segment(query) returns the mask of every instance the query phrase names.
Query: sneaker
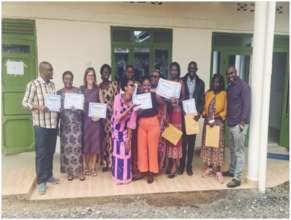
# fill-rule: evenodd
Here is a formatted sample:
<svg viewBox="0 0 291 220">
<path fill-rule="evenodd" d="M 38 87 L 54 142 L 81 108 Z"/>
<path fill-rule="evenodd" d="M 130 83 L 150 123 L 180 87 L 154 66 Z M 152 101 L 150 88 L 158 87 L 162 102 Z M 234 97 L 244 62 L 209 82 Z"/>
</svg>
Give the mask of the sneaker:
<svg viewBox="0 0 291 220">
<path fill-rule="evenodd" d="M 223 176 L 230 177 L 234 177 L 234 174 L 229 171 L 224 171 L 226 172 L 222 172 Z"/>
<path fill-rule="evenodd" d="M 59 182 L 59 179 L 52 176 L 47 180 L 48 183 L 55 184 L 59 184 L 60 180 Z"/>
<path fill-rule="evenodd" d="M 241 185 L 241 181 L 239 180 L 237 180 L 233 178 L 227 185 L 227 187 L 232 188 L 237 187 Z"/>
<path fill-rule="evenodd" d="M 39 194 L 43 195 L 44 194 L 46 193 L 46 183 L 42 183 L 38 184 L 38 190 Z"/>
</svg>

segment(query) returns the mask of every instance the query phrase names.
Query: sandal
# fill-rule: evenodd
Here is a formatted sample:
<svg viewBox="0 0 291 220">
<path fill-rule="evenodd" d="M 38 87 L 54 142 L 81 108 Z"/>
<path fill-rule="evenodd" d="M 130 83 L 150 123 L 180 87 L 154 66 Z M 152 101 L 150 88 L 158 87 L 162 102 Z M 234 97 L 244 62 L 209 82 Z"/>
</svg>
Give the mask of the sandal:
<svg viewBox="0 0 291 220">
<path fill-rule="evenodd" d="M 213 169 L 211 168 L 207 168 L 202 175 L 202 177 L 210 176 L 213 172 Z"/>
<path fill-rule="evenodd" d="M 85 175 L 89 176 L 91 173 L 89 169 L 85 169 L 84 172 Z"/>
<path fill-rule="evenodd" d="M 91 176 L 97 176 L 97 170 L 93 170 L 91 174 L 93 175 Z"/>
<path fill-rule="evenodd" d="M 216 177 L 219 183 L 223 184 L 224 183 L 224 179 L 222 173 L 220 172 L 216 172 Z"/>
</svg>

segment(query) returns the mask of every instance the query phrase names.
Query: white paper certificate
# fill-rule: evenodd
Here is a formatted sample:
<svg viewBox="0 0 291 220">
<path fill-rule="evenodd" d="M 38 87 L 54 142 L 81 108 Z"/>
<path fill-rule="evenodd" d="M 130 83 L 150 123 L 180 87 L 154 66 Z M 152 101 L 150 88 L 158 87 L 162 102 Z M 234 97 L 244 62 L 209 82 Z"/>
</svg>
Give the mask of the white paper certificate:
<svg viewBox="0 0 291 220">
<path fill-rule="evenodd" d="M 102 103 L 96 103 L 90 102 L 89 105 L 89 111 L 88 116 L 91 117 L 96 117 L 105 119 L 106 118 L 107 106 L 106 104 Z"/>
<path fill-rule="evenodd" d="M 192 99 L 184 100 L 182 103 L 184 112 L 187 114 L 193 113 L 197 113 L 196 107 L 195 100 L 193 97 Z"/>
<path fill-rule="evenodd" d="M 74 108 L 79 110 L 83 110 L 84 106 L 84 96 L 83 94 L 71 93 L 67 93 L 65 94 L 64 105 L 64 109 L 72 109 L 74 106 Z"/>
<path fill-rule="evenodd" d="M 156 91 L 156 92 L 158 95 L 168 99 L 175 97 L 173 98 L 179 98 L 180 96 L 181 89 L 181 85 L 180 83 L 167 80 L 160 78 L 158 84 Z"/>
<path fill-rule="evenodd" d="M 133 97 L 133 104 L 139 105 L 135 108 L 139 109 L 143 109 L 143 110 L 147 109 L 151 109 L 152 108 L 152 104 L 151 93 L 146 93 L 142 94 L 138 94 L 134 96 Z"/>
<path fill-rule="evenodd" d="M 60 111 L 61 105 L 61 99 L 60 95 L 49 94 L 44 97 L 45 106 L 50 110 L 48 111 L 58 112 Z"/>
</svg>

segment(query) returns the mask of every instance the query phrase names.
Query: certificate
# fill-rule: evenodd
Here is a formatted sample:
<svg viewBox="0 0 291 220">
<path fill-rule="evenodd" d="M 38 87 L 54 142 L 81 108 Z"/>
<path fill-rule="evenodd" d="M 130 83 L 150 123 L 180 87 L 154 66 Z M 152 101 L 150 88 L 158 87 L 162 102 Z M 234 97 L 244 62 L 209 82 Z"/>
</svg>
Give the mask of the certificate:
<svg viewBox="0 0 291 220">
<path fill-rule="evenodd" d="M 136 107 L 139 109 L 150 109 L 152 108 L 152 104 L 151 93 L 146 93 L 142 94 L 138 94 L 133 96 L 133 104 L 139 105 Z"/>
<path fill-rule="evenodd" d="M 65 94 L 64 105 L 64 109 L 72 109 L 74 106 L 74 108 L 79 110 L 83 110 L 84 106 L 84 96 L 83 94 L 71 93 L 67 93 Z"/>
<path fill-rule="evenodd" d="M 187 114 L 184 116 L 185 124 L 185 130 L 187 135 L 199 134 L 200 133 L 199 128 L 199 123 L 195 120 L 194 119 L 195 114 Z"/>
<path fill-rule="evenodd" d="M 158 95 L 168 99 L 173 98 L 179 98 L 180 96 L 181 89 L 181 85 L 180 83 L 167 80 L 160 78 L 158 84 L 156 91 L 156 92 Z"/>
<path fill-rule="evenodd" d="M 209 147 L 218 148 L 219 146 L 220 131 L 219 126 L 215 126 L 211 127 L 208 125 L 206 125 L 206 131 L 205 146 Z"/>
<path fill-rule="evenodd" d="M 102 103 L 98 103 L 90 102 L 89 105 L 89 111 L 88 116 L 91 117 L 96 117 L 105 119 L 106 118 L 107 106 L 106 104 Z"/>
<path fill-rule="evenodd" d="M 182 134 L 182 131 L 175 127 L 175 126 L 171 124 L 170 123 L 168 127 L 166 127 L 166 128 L 162 134 L 162 137 L 166 139 L 168 141 L 174 145 L 178 145 L 177 144 L 181 138 Z"/>
<path fill-rule="evenodd" d="M 196 114 L 197 112 L 196 108 L 195 99 L 193 98 L 191 99 L 190 99 L 182 101 L 183 109 L 186 114 L 194 114 L 192 113 Z"/>
<path fill-rule="evenodd" d="M 45 105 L 49 110 L 49 111 L 58 112 L 60 111 L 61 105 L 61 99 L 60 95 L 49 94 L 44 97 L 44 101 Z"/>
</svg>

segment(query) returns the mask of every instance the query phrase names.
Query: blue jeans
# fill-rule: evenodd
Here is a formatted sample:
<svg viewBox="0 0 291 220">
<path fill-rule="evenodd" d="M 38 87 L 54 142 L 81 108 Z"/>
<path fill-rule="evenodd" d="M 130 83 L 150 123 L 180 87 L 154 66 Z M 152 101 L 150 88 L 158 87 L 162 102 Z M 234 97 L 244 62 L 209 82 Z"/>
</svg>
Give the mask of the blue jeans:
<svg viewBox="0 0 291 220">
<path fill-rule="evenodd" d="M 240 180 L 243 172 L 243 170 L 245 163 L 245 141 L 249 125 L 247 124 L 246 124 L 241 132 L 239 125 L 237 125 L 233 127 L 229 127 L 230 137 L 229 141 L 230 147 L 230 153 L 231 159 L 230 168 L 230 172 L 234 174 L 234 178 L 237 180 Z"/>
<path fill-rule="evenodd" d="M 34 127 L 35 133 L 35 142 L 36 162 L 36 166 L 37 182 L 38 184 L 46 182 L 53 174 L 52 175 L 53 165 L 53 158 L 56 146 L 57 130 L 58 129 L 51 129 L 38 127 Z"/>
</svg>

